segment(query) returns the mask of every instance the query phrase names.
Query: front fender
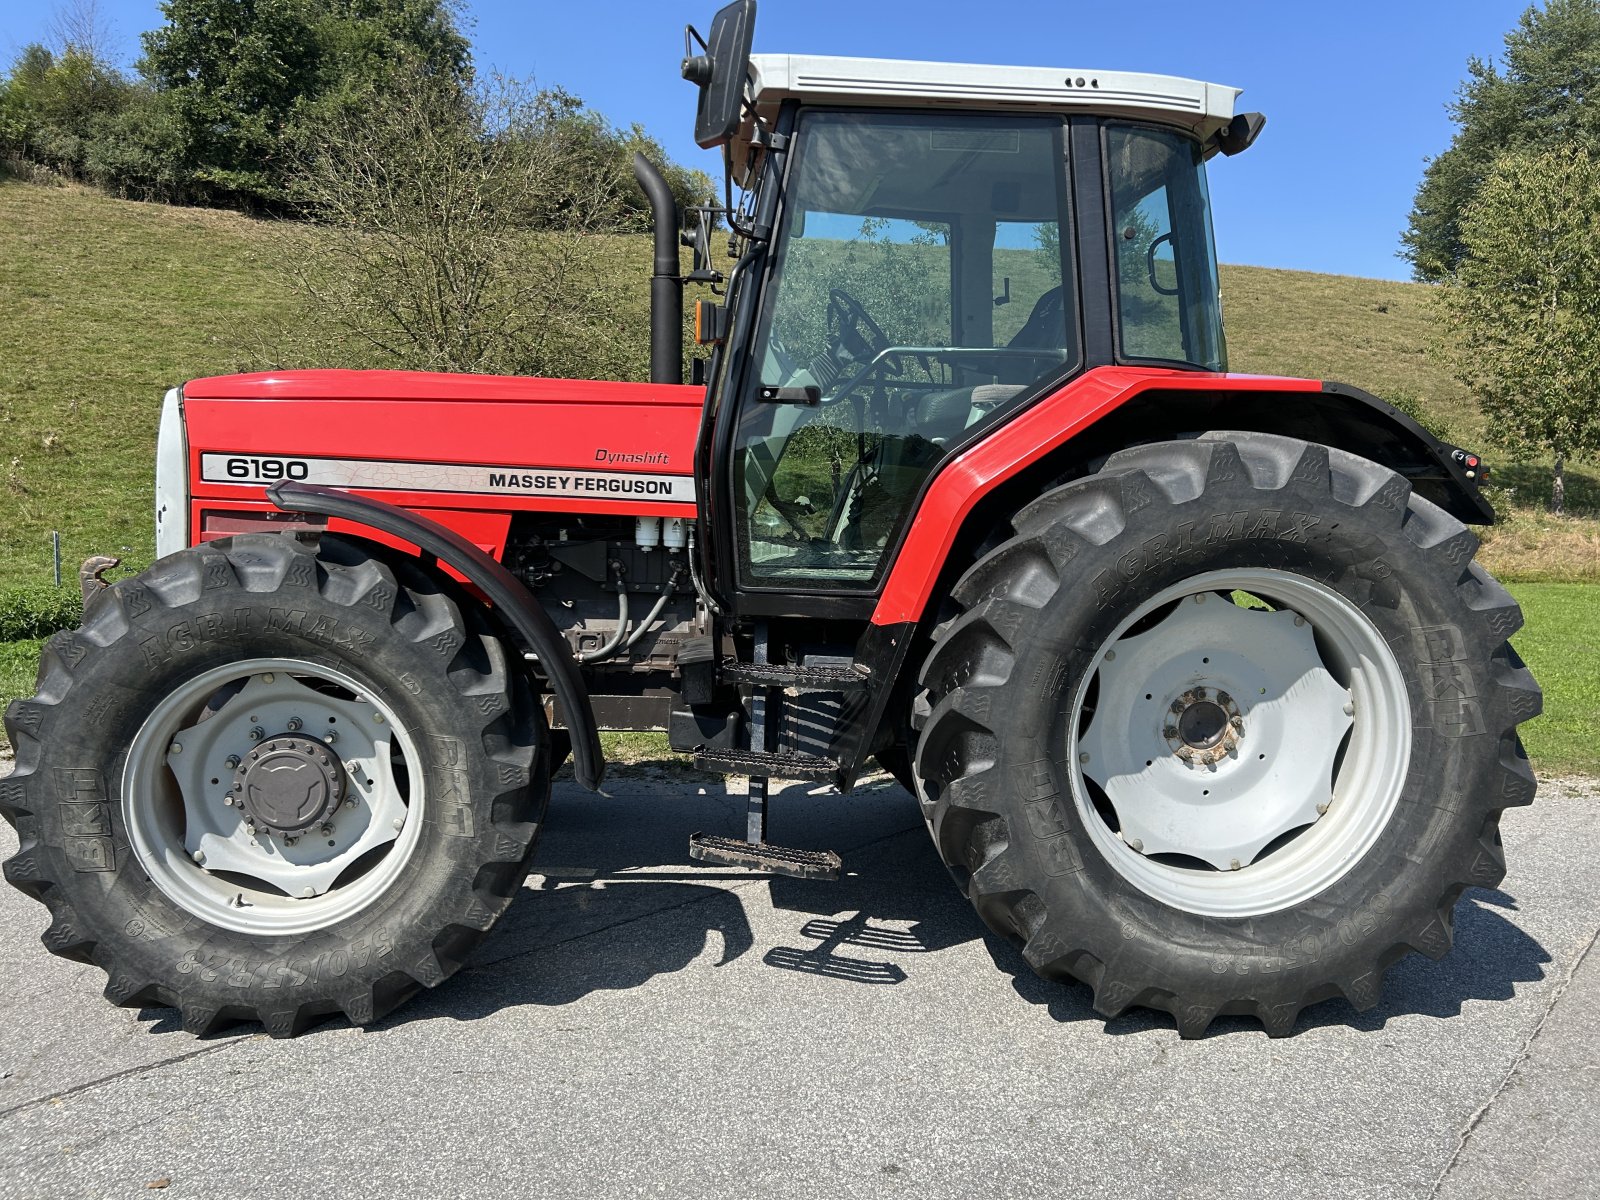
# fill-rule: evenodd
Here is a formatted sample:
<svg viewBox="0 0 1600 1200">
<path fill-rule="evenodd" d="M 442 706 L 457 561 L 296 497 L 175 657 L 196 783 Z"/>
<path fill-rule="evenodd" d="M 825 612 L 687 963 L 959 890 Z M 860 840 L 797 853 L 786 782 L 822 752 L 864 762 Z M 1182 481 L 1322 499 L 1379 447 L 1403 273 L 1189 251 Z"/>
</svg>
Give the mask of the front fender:
<svg viewBox="0 0 1600 1200">
<path fill-rule="evenodd" d="M 432 520 L 394 505 L 322 486 L 282 481 L 267 489 L 267 497 L 283 511 L 330 516 L 371 528 L 415 545 L 460 573 L 487 596 L 499 614 L 532 646 L 559 699 L 572 737 L 572 757 L 576 780 L 591 790 L 599 790 L 604 780 L 605 763 L 589 695 L 570 650 L 547 613 L 532 598 L 527 589 L 507 569 L 461 535 Z"/>
</svg>

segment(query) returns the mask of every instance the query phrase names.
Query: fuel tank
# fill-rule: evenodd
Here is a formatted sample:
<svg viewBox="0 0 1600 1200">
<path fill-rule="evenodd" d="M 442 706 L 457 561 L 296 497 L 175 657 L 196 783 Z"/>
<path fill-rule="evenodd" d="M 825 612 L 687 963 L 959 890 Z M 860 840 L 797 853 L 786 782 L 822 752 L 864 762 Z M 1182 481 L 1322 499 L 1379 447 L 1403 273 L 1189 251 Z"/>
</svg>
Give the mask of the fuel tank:
<svg viewBox="0 0 1600 1200">
<path fill-rule="evenodd" d="M 322 370 L 218 376 L 189 382 L 182 393 L 192 543 L 286 521 L 264 497 L 267 486 L 285 479 L 344 488 L 427 514 L 458 530 L 498 557 L 513 514 L 533 512 L 693 518 L 695 507 L 692 458 L 705 389 L 693 386 L 411 372 Z"/>
</svg>

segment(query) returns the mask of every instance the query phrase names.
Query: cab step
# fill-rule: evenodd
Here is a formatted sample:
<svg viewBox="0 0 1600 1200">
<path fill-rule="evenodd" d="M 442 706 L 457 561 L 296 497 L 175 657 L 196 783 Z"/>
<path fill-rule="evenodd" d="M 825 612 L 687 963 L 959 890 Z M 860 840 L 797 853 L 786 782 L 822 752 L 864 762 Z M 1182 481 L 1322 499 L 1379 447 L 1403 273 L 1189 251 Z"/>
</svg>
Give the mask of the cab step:
<svg viewBox="0 0 1600 1200">
<path fill-rule="evenodd" d="M 740 867 L 797 878 L 824 881 L 838 881 L 843 862 L 837 853 L 829 851 L 803 850 L 695 832 L 690 839 L 690 857 L 701 861 Z"/>
<path fill-rule="evenodd" d="M 850 667 L 838 666 L 776 664 L 746 662 L 731 658 L 722 660 L 720 674 L 727 682 L 764 687 L 776 687 L 795 692 L 847 692 L 860 690 L 866 686 L 866 677 Z"/>
<path fill-rule="evenodd" d="M 834 758 L 816 755 L 701 746 L 694 751 L 694 765 L 696 769 L 718 774 L 801 781 L 832 782 L 839 769 L 839 763 Z"/>
</svg>

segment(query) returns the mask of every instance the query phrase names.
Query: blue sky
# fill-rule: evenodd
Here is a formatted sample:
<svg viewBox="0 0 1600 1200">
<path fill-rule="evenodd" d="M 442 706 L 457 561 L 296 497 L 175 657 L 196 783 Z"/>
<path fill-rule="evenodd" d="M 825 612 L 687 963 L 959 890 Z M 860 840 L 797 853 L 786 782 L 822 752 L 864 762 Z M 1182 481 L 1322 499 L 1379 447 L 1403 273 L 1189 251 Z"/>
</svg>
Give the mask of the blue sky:
<svg viewBox="0 0 1600 1200">
<path fill-rule="evenodd" d="M 1525 6 L 1522 0 L 1239 0 L 1213 8 L 1176 0 L 993 0 L 980 4 L 951 0 L 759 0 L 756 50 L 1148 71 L 1190 76 L 1245 88 L 1241 106 L 1268 114 L 1269 127 L 1249 154 L 1213 163 L 1211 177 L 1220 255 L 1227 262 L 1399 279 L 1410 275 L 1395 250 L 1425 158 L 1447 147 L 1451 129 L 1445 109 L 1472 55 L 1495 57 Z M 470 0 L 467 11 L 477 64 L 568 89 L 619 124 L 641 121 L 676 159 L 716 172 L 720 164 L 691 141 L 693 90 L 676 76 L 685 21 L 707 27 L 718 0 L 611 0 L 605 4 L 547 0 Z M 137 56 L 137 33 L 161 22 L 154 0 L 99 0 L 128 63 Z M 0 49 L 8 57 L 47 27 L 50 5 L 17 3 L 0 15 Z"/>
</svg>

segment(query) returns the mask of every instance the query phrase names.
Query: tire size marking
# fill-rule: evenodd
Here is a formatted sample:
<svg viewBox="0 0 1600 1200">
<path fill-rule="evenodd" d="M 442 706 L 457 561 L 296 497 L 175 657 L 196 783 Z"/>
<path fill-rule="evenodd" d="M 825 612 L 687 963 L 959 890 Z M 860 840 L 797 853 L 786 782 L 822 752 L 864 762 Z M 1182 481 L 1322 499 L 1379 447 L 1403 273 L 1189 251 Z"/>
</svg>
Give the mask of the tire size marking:
<svg viewBox="0 0 1600 1200">
<path fill-rule="evenodd" d="M 355 940 L 346 947 L 324 952 L 310 961 L 289 959 L 253 960 L 223 953 L 189 950 L 176 964 L 177 973 L 196 976 L 204 984 L 223 982 L 226 986 L 241 989 L 261 988 L 266 989 L 294 988 L 306 985 L 317 986 L 326 975 L 338 980 L 346 975 L 352 966 L 361 970 L 393 954 L 393 944 L 385 934 Z"/>
</svg>

